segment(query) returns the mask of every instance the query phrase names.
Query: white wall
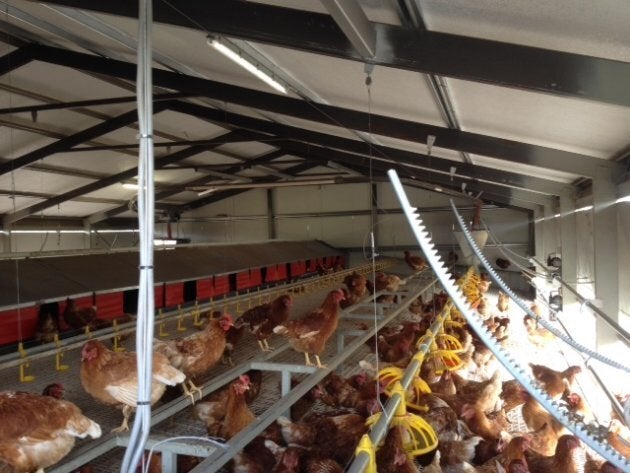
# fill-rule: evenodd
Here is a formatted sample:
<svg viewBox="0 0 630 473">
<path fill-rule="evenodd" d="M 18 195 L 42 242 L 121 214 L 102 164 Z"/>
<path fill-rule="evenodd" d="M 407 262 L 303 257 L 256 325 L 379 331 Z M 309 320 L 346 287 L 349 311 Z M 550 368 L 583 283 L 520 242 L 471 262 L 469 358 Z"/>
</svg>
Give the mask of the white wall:
<svg viewBox="0 0 630 473">
<path fill-rule="evenodd" d="M 389 183 L 378 183 L 377 188 L 377 208 L 384 213 L 376 217 L 374 229 L 371 215 L 371 186 L 367 184 L 330 185 L 277 188 L 273 190 L 276 238 L 297 240 L 320 239 L 334 246 L 344 248 L 369 248 L 370 232 L 374 230 L 378 247 L 418 247 Z M 215 242 L 239 242 L 267 240 L 269 234 L 267 196 L 267 189 L 253 189 L 184 214 L 179 222 L 171 224 L 172 237 L 189 238 L 192 243 Z M 436 245 L 456 247 L 452 232 L 457 223 L 449 207 L 449 199 L 442 194 L 406 187 L 411 203 L 422 208 L 441 208 L 446 210 L 426 212 L 422 215 Z M 98 237 L 80 234 L 62 235 L 50 234 L 43 247 L 44 251 L 91 248 L 104 249 L 113 244 L 115 248 L 137 245 L 137 234 L 102 234 Z M 527 214 L 509 209 L 483 210 L 482 216 L 501 242 L 526 246 L 528 238 Z M 41 235 L 17 235 L 12 237 L 12 252 L 39 251 L 45 238 Z M 166 223 L 157 223 L 155 233 L 157 237 L 166 237 Z M 469 199 L 457 199 L 456 205 L 460 208 L 470 208 L 472 204 Z M 326 215 L 335 212 L 348 212 L 346 216 Z M 470 219 L 473 211 L 465 210 L 464 215 Z"/>
</svg>

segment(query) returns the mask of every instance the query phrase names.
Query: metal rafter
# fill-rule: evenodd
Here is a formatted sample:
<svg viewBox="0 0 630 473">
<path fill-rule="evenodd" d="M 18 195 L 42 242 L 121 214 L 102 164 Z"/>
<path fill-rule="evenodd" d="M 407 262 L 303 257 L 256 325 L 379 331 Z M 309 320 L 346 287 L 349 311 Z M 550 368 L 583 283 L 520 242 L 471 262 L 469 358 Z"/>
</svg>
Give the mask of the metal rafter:
<svg viewBox="0 0 630 473">
<path fill-rule="evenodd" d="M 377 35 L 375 56 L 369 61 L 375 64 L 545 93 L 591 99 L 626 106 L 630 105 L 630 97 L 627 93 L 627 85 L 630 81 L 630 64 L 619 61 L 533 47 L 430 31 L 420 31 L 394 25 L 372 23 Z M 179 0 L 175 11 L 167 3 L 158 3 L 155 8 L 155 22 L 204 30 L 254 41 L 364 62 L 363 58 L 329 15 L 250 2 Z M 137 18 L 138 4 L 125 0 L 110 0 L 106 2 L 91 0 L 48 0 L 44 3 L 55 4 L 123 16 Z"/>
<path fill-rule="evenodd" d="M 356 51 L 363 57 L 367 59 L 373 57 L 376 51 L 376 34 L 369 20 L 356 0 L 320 0 L 353 45 Z"/>
<path fill-rule="evenodd" d="M 516 162 L 590 177 L 603 167 L 615 168 L 616 163 L 586 155 L 491 136 L 451 129 L 390 117 L 362 112 L 329 105 L 310 103 L 301 100 L 185 75 L 159 69 L 153 69 L 154 83 L 159 86 L 294 117 L 395 138 L 425 144 L 428 135 L 436 136 L 436 146 L 500 159 L 510 162 Z M 34 54 L 38 60 L 127 79 L 135 80 L 135 64 L 51 47 L 39 46 Z"/>
<path fill-rule="evenodd" d="M 249 191 L 246 189 L 230 189 L 211 194 L 200 199 L 182 205 L 181 210 L 182 212 L 196 209 L 210 204 L 239 194 L 240 193 Z M 305 163 L 290 167 L 285 171 L 290 172 L 295 175 L 313 168 L 319 164 L 314 165 L 311 163 Z"/>
<path fill-rule="evenodd" d="M 448 174 L 451 167 L 455 167 L 457 174 L 461 174 L 473 179 L 477 179 L 513 187 L 518 187 L 524 190 L 554 195 L 558 195 L 564 192 L 564 185 L 553 181 L 493 169 L 449 160 L 378 145 L 372 145 L 372 153 L 370 153 L 370 145 L 364 142 L 311 131 L 236 114 L 230 112 L 220 111 L 197 105 L 177 101 L 170 105 L 171 109 L 182 113 L 186 113 L 218 123 L 227 123 L 240 127 L 270 134 L 281 138 L 275 138 L 273 142 L 283 139 L 308 143 L 303 146 L 307 149 L 313 144 L 354 153 L 361 154 L 357 159 L 372 155 L 380 159 L 385 158 L 431 169 Z"/>
<path fill-rule="evenodd" d="M 400 164 L 393 160 L 373 159 L 371 165 L 373 171 L 377 171 L 381 176 L 393 167 L 399 168 L 408 177 L 414 176 L 419 179 L 451 188 L 461 191 L 461 183 L 466 183 L 466 190 L 476 193 L 484 192 L 484 200 L 495 200 L 503 203 L 517 206 L 521 203 L 549 204 L 551 200 L 549 196 L 514 189 L 482 182 L 474 178 L 470 179 L 457 176 L 452 179 L 447 175 L 424 169 L 411 169 Z M 294 146 L 290 143 L 278 142 L 286 150 L 299 157 L 315 157 L 321 159 L 324 166 L 328 160 L 338 161 L 346 165 L 353 165 L 356 170 L 362 169 L 364 175 L 370 169 L 370 158 L 363 157 L 319 147 L 308 146 L 308 150 L 301 146 Z M 434 185 L 430 190 L 434 190 Z"/>
<path fill-rule="evenodd" d="M 56 195 L 52 194 L 32 191 L 25 191 L 9 189 L 0 189 L 0 195 L 13 198 L 14 196 L 41 199 L 47 199 L 52 198 Z M 118 199 L 98 198 L 84 197 L 77 197 L 72 200 L 79 202 L 116 205 L 122 204 L 122 200 Z"/>
<path fill-rule="evenodd" d="M 0 175 L 3 175 L 49 156 L 69 149 L 76 145 L 119 129 L 137 121 L 137 111 L 133 110 L 101 123 L 64 138 L 7 162 L 0 164 Z M 161 102 L 156 104 L 155 111 L 157 113 L 166 108 L 167 102 Z"/>
<path fill-rule="evenodd" d="M 0 109 L 0 114 L 8 114 L 56 110 L 73 109 L 85 107 L 93 107 L 107 105 L 129 103 L 135 103 L 137 99 L 135 96 L 125 96 L 123 97 L 116 97 L 105 99 L 94 99 L 78 101 L 45 103 L 47 104 L 15 107 Z M 166 93 L 155 95 L 153 98 L 155 103 L 160 101 L 192 97 L 192 94 L 182 93 Z"/>
<path fill-rule="evenodd" d="M 6 215 L 3 220 L 4 225 L 18 221 L 40 211 L 71 199 L 103 188 L 134 177 L 137 173 L 137 166 L 127 170 L 72 190 L 11 214 Z M 240 141 L 244 136 L 246 139 L 249 132 L 231 132 L 218 137 L 215 145 L 194 146 L 154 160 L 156 169 L 179 161 L 230 141 L 236 142 Z"/>
<path fill-rule="evenodd" d="M 0 76 L 4 75 L 20 67 L 29 63 L 33 60 L 32 51 L 32 46 L 27 45 L 7 54 L 0 58 Z"/>
<path fill-rule="evenodd" d="M 177 189 L 172 189 L 166 190 L 156 193 L 155 198 L 156 202 L 181 192 L 185 190 L 185 187 L 203 185 L 207 183 L 215 174 L 207 174 L 202 177 L 180 184 Z M 120 205 L 118 207 L 94 214 L 86 218 L 85 222 L 89 224 L 93 224 L 100 221 L 111 218 L 128 210 L 128 205 Z M 283 150 L 275 150 L 253 159 L 247 162 L 253 166 L 257 164 L 265 163 L 282 156 L 286 154 Z M 243 170 L 243 165 L 239 164 L 228 167 L 223 173 L 226 174 L 233 174 Z M 241 176 L 232 176 L 237 179 Z"/>
</svg>

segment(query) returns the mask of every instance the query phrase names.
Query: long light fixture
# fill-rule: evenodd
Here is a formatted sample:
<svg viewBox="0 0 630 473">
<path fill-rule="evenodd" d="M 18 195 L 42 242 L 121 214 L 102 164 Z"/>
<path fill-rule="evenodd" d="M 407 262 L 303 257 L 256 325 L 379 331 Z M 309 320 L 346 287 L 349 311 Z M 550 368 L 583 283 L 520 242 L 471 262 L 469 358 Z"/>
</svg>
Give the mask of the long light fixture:
<svg viewBox="0 0 630 473">
<path fill-rule="evenodd" d="M 575 213 L 581 212 L 588 211 L 593 209 L 593 205 L 589 205 L 582 207 L 575 210 Z"/>
<path fill-rule="evenodd" d="M 9 233 L 12 234 L 87 234 L 90 233 L 86 230 L 60 229 L 61 230 L 46 229 L 41 230 L 10 230 Z"/>
<path fill-rule="evenodd" d="M 339 178 L 325 178 L 320 179 L 314 179 L 292 180 L 268 182 L 236 183 L 214 184 L 206 186 L 199 186 L 187 187 L 186 190 L 197 192 L 199 196 L 201 196 L 218 190 L 233 189 L 265 188 L 288 187 L 296 186 L 319 185 L 343 183 L 343 180 Z"/>
<path fill-rule="evenodd" d="M 630 202 L 630 194 L 625 196 L 624 196 L 617 199 L 616 202 L 617 203 Z"/>
<path fill-rule="evenodd" d="M 157 246 L 173 246 L 177 244 L 177 240 L 171 239 L 154 239 L 154 245 Z"/>
<path fill-rule="evenodd" d="M 220 41 L 219 39 L 212 36 L 207 36 L 207 43 L 216 50 L 258 78 L 276 90 L 286 95 L 287 91 L 286 88 L 278 81 L 271 76 L 270 73 L 266 72 L 261 65 L 255 65 L 243 56 L 243 52 L 239 50 L 233 50 L 232 47 Z"/>
</svg>

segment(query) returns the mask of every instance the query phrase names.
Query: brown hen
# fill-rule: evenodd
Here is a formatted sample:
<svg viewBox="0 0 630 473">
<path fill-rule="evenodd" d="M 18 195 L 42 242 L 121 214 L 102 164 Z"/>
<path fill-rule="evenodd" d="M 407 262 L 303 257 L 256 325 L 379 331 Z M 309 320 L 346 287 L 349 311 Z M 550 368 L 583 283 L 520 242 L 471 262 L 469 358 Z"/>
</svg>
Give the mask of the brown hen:
<svg viewBox="0 0 630 473">
<path fill-rule="evenodd" d="M 340 309 L 339 303 L 344 297 L 342 290 L 333 290 L 328 294 L 321 307 L 303 316 L 302 318 L 290 320 L 284 325 L 279 325 L 273 329 L 274 333 L 285 335 L 289 341 L 294 350 L 304 353 L 306 365 L 310 366 L 314 365 L 310 362 L 309 353 L 315 355 L 318 368 L 326 367 L 321 362 L 319 355 L 323 352 L 327 340 L 333 335 L 337 328 Z"/>
<path fill-rule="evenodd" d="M 382 446 L 376 451 L 376 459 L 377 471 L 380 473 L 418 473 L 419 471 L 404 449 L 403 438 L 403 428 L 400 426 L 392 426 L 389 431 Z"/>
<path fill-rule="evenodd" d="M 114 431 L 128 430 L 128 419 L 132 411 L 136 406 L 138 394 L 138 379 L 136 355 L 134 352 L 117 352 L 107 349 L 104 344 L 97 340 L 90 340 L 83 346 L 80 375 L 82 384 L 86 392 L 100 402 L 122 408 L 124 419 L 120 427 Z M 164 393 L 167 385 L 173 386 L 184 382 L 185 375 L 171 365 L 167 357 L 159 353 L 154 353 L 153 360 L 153 369 L 150 401 L 151 405 L 158 401 Z"/>
<path fill-rule="evenodd" d="M 31 393 L 6 391 L 0 393 L 0 417 L 2 424 L 0 431 L 0 465 L 4 464 L 1 470 L 24 473 L 43 469 L 56 463 L 67 455 L 73 447 L 76 437 L 83 438 L 87 437 L 98 438 L 101 434 L 100 426 L 83 415 L 80 409 L 71 402 L 56 399 L 50 396 L 45 396 Z"/>
<path fill-rule="evenodd" d="M 412 255 L 409 251 L 405 250 L 404 253 L 405 262 L 407 263 L 410 268 L 416 271 L 421 271 L 427 268 L 428 266 L 427 262 L 421 256 Z"/>
<path fill-rule="evenodd" d="M 368 294 L 367 279 L 362 275 L 355 272 L 346 276 L 343 281 L 347 288 L 345 295 L 345 299 L 339 305 L 344 309 L 358 302 Z"/>
<path fill-rule="evenodd" d="M 293 302 L 291 295 L 281 295 L 271 302 L 254 307 L 244 312 L 237 323 L 249 324 L 249 331 L 257 338 L 259 346 L 263 352 L 271 351 L 274 349 L 268 345 L 268 339 L 273 334 L 274 328 L 285 323 L 288 319 Z"/>
<path fill-rule="evenodd" d="M 96 306 L 77 308 L 76 303 L 72 298 L 66 298 L 66 305 L 63 314 L 63 318 L 68 326 L 74 329 L 81 329 L 87 326 L 91 326 L 95 322 L 97 315 Z"/>
<path fill-rule="evenodd" d="M 248 375 L 241 375 L 238 380 L 232 383 L 227 391 L 227 397 L 225 400 L 200 402 L 195 406 L 194 411 L 197 417 L 205 423 L 207 430 L 209 436 L 223 438 L 228 440 L 246 427 L 256 418 L 247 405 L 245 394 L 250 388 L 251 383 Z"/>
<path fill-rule="evenodd" d="M 543 456 L 530 450 L 525 452 L 526 460 L 531 473 L 577 473 L 582 468 L 578 458 L 577 450 L 581 448 L 581 444 L 578 438 L 572 435 L 564 435 L 558 439 L 558 443 L 553 456 Z"/>
<path fill-rule="evenodd" d="M 194 393 L 199 392 L 201 397 L 201 390 L 194 383 L 197 379 L 203 376 L 220 361 L 226 347 L 226 335 L 233 323 L 230 315 L 226 314 L 217 319 L 211 319 L 205 329 L 187 337 L 165 341 L 154 341 L 154 352 L 159 353 L 167 357 L 172 365 L 183 372 L 186 376 L 190 389 L 185 384 L 183 385 L 185 393 L 190 396 L 194 404 Z"/>
</svg>

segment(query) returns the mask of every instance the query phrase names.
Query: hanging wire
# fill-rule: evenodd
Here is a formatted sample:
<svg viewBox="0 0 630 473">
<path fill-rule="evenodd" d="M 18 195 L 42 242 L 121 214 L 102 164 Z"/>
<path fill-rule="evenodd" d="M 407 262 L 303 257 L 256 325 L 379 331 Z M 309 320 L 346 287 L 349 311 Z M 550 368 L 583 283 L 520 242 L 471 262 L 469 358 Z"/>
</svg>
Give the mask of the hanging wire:
<svg viewBox="0 0 630 473">
<path fill-rule="evenodd" d="M 138 312 L 136 338 L 136 347 L 138 386 L 136 415 L 121 467 L 121 473 L 128 473 L 134 471 L 140 462 L 151 427 L 151 394 L 153 357 L 152 346 L 154 327 L 153 260 L 154 220 L 154 167 L 153 144 L 151 53 L 152 0 L 139 0 L 138 61 L 136 84 L 139 132 L 138 199 L 138 218 L 140 241 L 140 275 L 138 301 Z"/>
<path fill-rule="evenodd" d="M 375 293 L 376 293 L 376 244 L 374 236 L 374 230 L 375 226 L 374 217 L 374 212 L 370 212 L 370 228 L 369 237 L 370 235 L 372 280 L 374 284 L 374 293 L 372 299 L 373 311 L 375 362 L 377 375 L 380 371 L 380 358 L 378 344 L 378 328 L 377 305 Z M 371 114 L 372 102 L 371 89 L 372 79 L 370 70 L 368 69 L 365 82 L 367 91 L 368 119 L 368 135 L 371 142 L 372 138 L 371 129 Z M 372 160 L 372 149 L 370 145 L 369 168 L 370 202 L 373 208 L 376 204 L 373 189 Z M 379 384 L 380 382 L 378 374 L 374 381 L 376 385 L 376 393 L 380 393 Z M 382 412 L 385 412 L 385 407 L 382 403 L 379 396 L 377 395 L 377 400 Z"/>
<path fill-rule="evenodd" d="M 531 277 L 538 277 L 547 278 L 548 276 L 547 274 L 539 273 L 532 269 L 524 266 L 518 263 L 506 253 L 506 251 L 520 258 L 529 262 L 529 258 L 521 256 L 504 246 L 494 235 L 490 230 L 485 221 L 482 220 L 482 224 L 484 229 L 488 234 L 491 240 L 496 246 L 499 250 L 502 255 L 506 258 L 525 274 Z"/>
<path fill-rule="evenodd" d="M 21 302 L 20 287 L 19 264 L 19 258 L 15 258 L 15 276 L 17 312 L 18 326 L 18 338 L 20 345 L 23 341 L 23 337 L 22 316 L 20 304 Z M 11 178 L 11 188 L 12 212 L 16 213 L 17 204 L 16 203 L 17 196 L 16 195 L 15 171 L 12 167 L 10 174 Z M 14 130 L 12 127 L 8 127 L 11 159 L 14 159 Z M 12 72 L 9 72 L 7 79 L 9 84 L 10 90 L 13 90 L 12 83 Z M 9 108 L 12 108 L 13 102 L 13 95 L 11 91 L 8 95 Z M 7 5 L 7 9 L 5 11 L 5 18 L 8 22 L 9 16 L 8 9 L 10 5 Z M 9 237 L 9 244 L 11 245 L 11 240 Z M 11 71 L 12 67 L 9 67 L 9 71 Z M 10 247 L 8 251 L 12 251 Z M 9 61 L 11 59 L 9 55 Z"/>
</svg>

